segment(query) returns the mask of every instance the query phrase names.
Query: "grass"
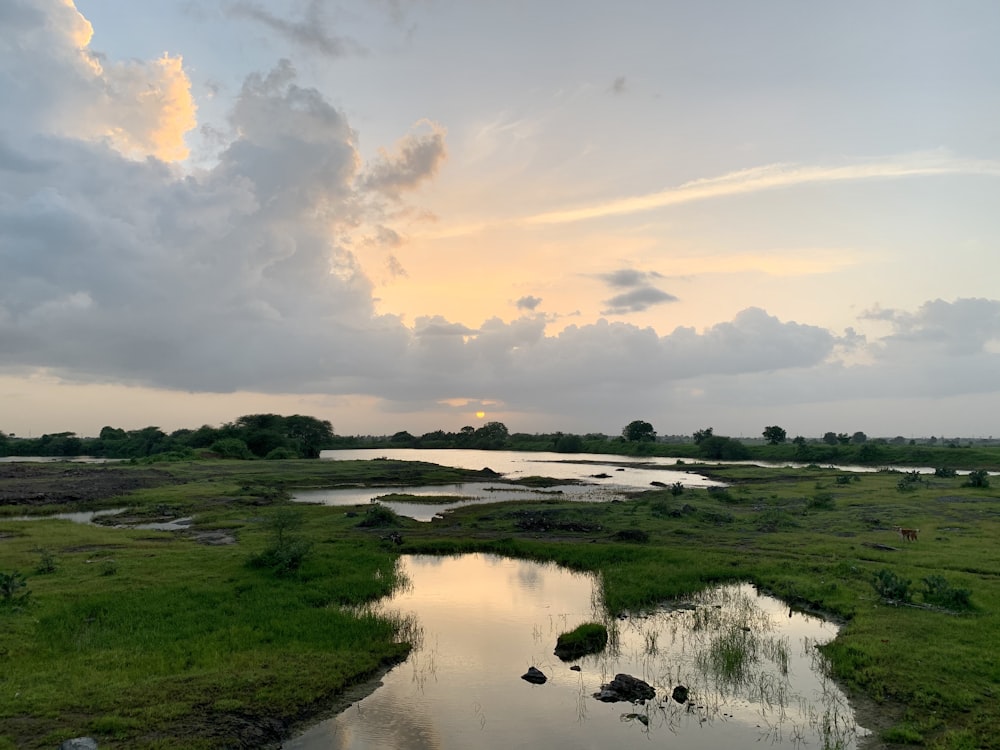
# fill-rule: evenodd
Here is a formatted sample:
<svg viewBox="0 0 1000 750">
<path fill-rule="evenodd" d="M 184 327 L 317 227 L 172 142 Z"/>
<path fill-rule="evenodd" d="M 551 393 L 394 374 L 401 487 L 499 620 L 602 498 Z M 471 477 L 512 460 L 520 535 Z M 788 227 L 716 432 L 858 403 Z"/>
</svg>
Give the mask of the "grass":
<svg viewBox="0 0 1000 750">
<path fill-rule="evenodd" d="M 598 653 L 604 650 L 608 642 L 608 628 L 602 623 L 591 622 L 582 624 L 573 630 L 559 635 L 555 649 L 555 655 L 564 661 L 571 661 L 588 654 Z"/>
<path fill-rule="evenodd" d="M 106 748 L 221 748 L 238 739 L 260 747 L 275 747 L 288 728 L 334 704 L 344 688 L 407 654 L 406 625 L 373 614 L 364 606 L 399 585 L 395 562 L 398 553 L 481 551 L 546 561 L 597 573 L 608 615 L 651 608 L 719 582 L 750 581 L 799 608 L 824 612 L 844 623 L 837 639 L 822 648 L 834 676 L 854 694 L 875 701 L 889 724 L 879 727 L 886 742 L 917 742 L 934 749 L 1000 748 L 1000 653 L 993 647 L 1000 625 L 1000 496 L 996 488 L 966 486 L 965 476 L 931 476 L 900 493 L 898 472 L 845 476 L 833 468 L 769 469 L 747 466 L 702 468 L 730 486 L 725 493 L 688 489 L 679 497 L 664 488 L 614 503 L 571 503 L 552 498 L 462 507 L 428 524 L 363 506 L 353 509 L 298 505 L 295 524 L 281 518 L 293 488 L 470 481 L 467 473 L 404 462 L 182 462 L 157 466 L 156 481 L 117 495 L 43 506 L 46 511 L 126 506 L 139 517 L 194 515 L 192 529 L 182 534 L 104 528 L 60 521 L 20 522 L 0 519 L 0 573 L 25 575 L 15 595 L 30 594 L 19 606 L 0 609 L 0 747 L 52 747 L 68 737 L 91 734 Z M 300 565 L 283 571 L 247 564 L 254 556 L 288 543 L 303 544 Z M 909 602 L 887 601 L 872 585 L 882 570 L 885 582 L 908 581 Z M 721 668 L 738 670 L 741 658 L 736 636 L 715 646 Z M 222 528 L 238 543 L 211 547 L 197 542 L 197 532 Z M 781 653 L 764 644 L 745 644 L 742 653 L 779 661 Z M 903 543 L 891 527 L 920 528 L 919 542 Z M 7 506 L 0 513 L 17 516 L 24 508 Z M 54 564 L 42 566 L 42 550 Z"/>
</svg>

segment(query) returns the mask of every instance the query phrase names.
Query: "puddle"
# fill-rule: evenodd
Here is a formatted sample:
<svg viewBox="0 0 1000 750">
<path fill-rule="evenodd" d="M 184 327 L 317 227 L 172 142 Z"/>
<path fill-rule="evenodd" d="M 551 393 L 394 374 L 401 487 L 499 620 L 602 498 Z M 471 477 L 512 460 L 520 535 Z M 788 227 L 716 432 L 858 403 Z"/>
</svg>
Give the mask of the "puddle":
<svg viewBox="0 0 1000 750">
<path fill-rule="evenodd" d="M 791 612 L 780 600 L 757 594 L 750 585 L 724 586 L 704 593 L 681 606 L 607 623 L 612 639 L 605 652 L 564 663 L 552 654 L 558 634 L 599 618 L 599 589 L 593 577 L 549 565 L 485 555 L 465 555 L 456 557 L 404 556 L 400 563 L 410 585 L 382 604 L 382 608 L 410 615 L 419 633 L 411 657 L 386 675 L 380 688 L 343 712 L 282 745 L 287 750 L 384 748 L 413 749 L 543 747 L 557 750 L 583 748 L 672 746 L 697 749 L 778 747 L 854 749 L 867 731 L 856 726 L 845 696 L 825 675 L 817 645 L 835 638 L 837 626 L 818 618 Z M 599 702 L 592 696 L 619 672 L 635 676 L 655 687 L 656 697 L 644 705 Z M 546 684 L 531 685 L 519 677 L 534 665 L 548 677 Z M 677 685 L 688 687 L 690 701 L 681 704 L 670 697 Z"/>
</svg>

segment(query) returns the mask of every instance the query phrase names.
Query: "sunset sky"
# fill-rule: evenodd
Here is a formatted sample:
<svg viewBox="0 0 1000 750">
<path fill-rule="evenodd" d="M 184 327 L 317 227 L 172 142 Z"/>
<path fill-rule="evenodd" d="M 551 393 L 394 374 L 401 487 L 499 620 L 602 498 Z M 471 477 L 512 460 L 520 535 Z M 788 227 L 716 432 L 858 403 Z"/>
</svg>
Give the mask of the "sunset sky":
<svg viewBox="0 0 1000 750">
<path fill-rule="evenodd" d="M 1000 436 L 1000 7 L 995 0 L 928 1 L 674 0 L 155 0 L 3 0 L 0 4 L 0 431 L 25 436 L 65 430 L 93 436 L 104 426 L 174 429 L 227 422 L 248 413 L 306 414 L 331 421 L 337 434 L 415 433 L 502 420 L 512 432 L 618 432 L 633 419 L 649 420 L 660 434 L 686 434 L 711 425 L 717 435 L 756 436 L 773 423 L 795 436 L 862 430 L 871 436 Z"/>
</svg>

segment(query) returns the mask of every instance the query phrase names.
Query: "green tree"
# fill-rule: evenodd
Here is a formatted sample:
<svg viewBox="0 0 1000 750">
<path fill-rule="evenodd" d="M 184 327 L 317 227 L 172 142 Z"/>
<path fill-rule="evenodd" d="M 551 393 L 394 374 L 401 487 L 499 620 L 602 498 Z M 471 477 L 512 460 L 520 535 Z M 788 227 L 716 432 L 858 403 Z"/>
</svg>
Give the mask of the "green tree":
<svg viewBox="0 0 1000 750">
<path fill-rule="evenodd" d="M 582 452 L 584 445 L 583 440 L 579 435 L 573 434 L 563 434 L 558 436 L 555 443 L 555 451 L 563 453 L 577 453 Z"/>
<path fill-rule="evenodd" d="M 699 452 L 704 458 L 718 460 L 743 460 L 750 457 L 749 449 L 740 441 L 724 436 L 715 435 L 702 441 L 699 447 Z"/>
<path fill-rule="evenodd" d="M 501 449 L 506 446 L 509 436 L 508 428 L 501 422 L 492 421 L 485 424 L 473 432 L 473 440 L 475 447 L 486 449 Z"/>
<path fill-rule="evenodd" d="M 713 436 L 713 427 L 708 427 L 701 430 L 697 430 L 693 435 L 693 439 L 696 445 L 701 445 L 704 440 Z"/>
<path fill-rule="evenodd" d="M 838 444 L 838 437 L 836 433 L 831 431 L 829 431 L 823 434 L 822 440 L 826 445 L 834 446 Z"/>
<path fill-rule="evenodd" d="M 776 425 L 774 426 L 767 426 L 763 431 L 763 436 L 771 446 L 786 442 L 787 436 L 786 430 Z"/>
<path fill-rule="evenodd" d="M 656 438 L 656 432 L 652 425 L 648 422 L 640 420 L 634 420 L 627 425 L 623 430 L 622 435 L 625 440 L 629 442 L 653 442 Z"/>
<path fill-rule="evenodd" d="M 852 444 L 859 445 L 866 443 L 868 439 L 867 435 L 861 431 L 856 431 L 851 437 L 850 441 Z"/>
</svg>

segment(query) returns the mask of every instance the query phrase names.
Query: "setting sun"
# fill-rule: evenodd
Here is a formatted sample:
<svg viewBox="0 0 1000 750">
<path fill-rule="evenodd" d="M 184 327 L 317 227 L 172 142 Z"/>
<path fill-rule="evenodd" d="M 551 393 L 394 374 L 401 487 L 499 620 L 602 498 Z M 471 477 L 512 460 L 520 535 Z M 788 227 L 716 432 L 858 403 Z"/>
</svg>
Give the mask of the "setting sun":
<svg viewBox="0 0 1000 750">
<path fill-rule="evenodd" d="M 476 417 L 482 420 L 485 416 L 485 412 L 480 410 L 476 412 Z"/>
</svg>

